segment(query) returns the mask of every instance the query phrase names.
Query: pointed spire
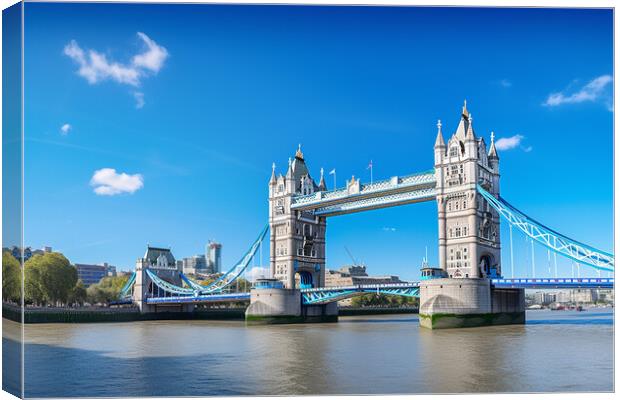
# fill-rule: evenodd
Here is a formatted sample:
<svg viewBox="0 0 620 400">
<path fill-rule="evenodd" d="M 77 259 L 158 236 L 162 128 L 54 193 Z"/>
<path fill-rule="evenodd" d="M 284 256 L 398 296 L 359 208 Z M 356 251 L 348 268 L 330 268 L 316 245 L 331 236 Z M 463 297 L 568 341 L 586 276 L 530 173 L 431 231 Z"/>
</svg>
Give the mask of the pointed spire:
<svg viewBox="0 0 620 400">
<path fill-rule="evenodd" d="M 469 114 L 469 121 L 467 129 L 466 139 L 475 139 L 475 136 L 473 130 L 473 115 L 471 114 Z"/>
<path fill-rule="evenodd" d="M 292 160 L 289 156 L 288 163 L 288 167 L 286 175 L 287 178 L 292 178 L 293 171 L 292 170 Z"/>
<path fill-rule="evenodd" d="M 299 144 L 298 147 L 297 152 L 296 150 L 295 158 L 302 160 L 304 159 L 303 152 L 302 154 L 301 148 L 301 144 Z"/>
<path fill-rule="evenodd" d="M 494 140 L 495 135 L 493 131 L 491 133 L 491 140 L 490 149 L 488 154 L 489 158 L 499 159 L 496 148 Z"/>
<path fill-rule="evenodd" d="M 324 191 L 326 190 L 326 186 L 324 178 L 324 170 L 321 166 L 320 173 L 320 181 L 318 187 L 319 187 L 319 191 Z"/>
<path fill-rule="evenodd" d="M 441 120 L 438 120 L 437 122 L 437 126 L 438 130 L 435 145 L 435 147 L 445 147 L 445 144 L 442 133 L 442 125 Z"/>
<path fill-rule="evenodd" d="M 464 103 L 462 110 L 462 116 L 468 119 L 470 115 L 467 109 L 467 102 L 465 98 Z"/>
<path fill-rule="evenodd" d="M 270 180 L 270 183 L 273 184 L 276 182 L 275 170 L 276 168 L 275 162 L 273 162 L 272 165 L 272 172 Z"/>
</svg>

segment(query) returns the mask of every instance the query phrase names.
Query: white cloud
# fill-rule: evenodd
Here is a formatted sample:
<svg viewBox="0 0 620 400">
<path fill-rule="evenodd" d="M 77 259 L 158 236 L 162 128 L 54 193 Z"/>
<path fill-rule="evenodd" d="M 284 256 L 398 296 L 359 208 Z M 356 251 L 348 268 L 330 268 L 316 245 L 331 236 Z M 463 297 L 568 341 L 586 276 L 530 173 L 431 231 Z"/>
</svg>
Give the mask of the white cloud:
<svg viewBox="0 0 620 400">
<path fill-rule="evenodd" d="M 512 86 L 512 82 L 506 79 L 503 79 L 499 82 L 501 86 L 507 88 Z"/>
<path fill-rule="evenodd" d="M 133 193 L 143 187 L 143 178 L 141 174 L 135 174 L 131 175 L 124 173 L 117 173 L 115 169 L 111 168 L 105 168 L 95 171 L 92 178 L 91 177 L 90 185 L 94 187 L 94 192 L 98 195 L 106 195 L 110 196 L 125 193 Z"/>
<path fill-rule="evenodd" d="M 564 92 L 553 93 L 549 95 L 543 105 L 552 107 L 564 104 L 574 104 L 589 101 L 596 101 L 600 99 L 605 99 L 608 109 L 610 108 L 610 94 L 606 90 L 607 86 L 612 82 L 613 78 L 609 75 L 602 75 L 592 80 L 575 92 L 569 94 Z"/>
<path fill-rule="evenodd" d="M 395 232 L 397 229 L 393 227 L 383 227 L 382 230 L 384 231 L 391 232 Z"/>
<path fill-rule="evenodd" d="M 133 56 L 130 63 L 126 64 L 110 60 L 103 54 L 91 49 L 86 51 L 80 47 L 75 40 L 71 40 L 64 48 L 64 53 L 80 66 L 77 73 L 84 78 L 91 84 L 95 84 L 107 80 L 111 80 L 121 84 L 126 84 L 135 87 L 139 87 L 141 83 L 141 79 L 151 74 L 157 74 L 163 66 L 169 55 L 168 51 L 163 47 L 159 45 L 142 32 L 138 32 L 137 35 L 143 41 L 146 46 L 146 50 Z M 137 105 L 144 104 L 142 92 L 142 100 L 137 100 Z"/>
<path fill-rule="evenodd" d="M 144 98 L 144 94 L 141 92 L 134 92 L 133 94 L 136 101 L 136 108 L 139 109 L 143 108 L 143 107 L 145 103 Z"/>
<path fill-rule="evenodd" d="M 152 40 L 145 34 L 141 32 L 137 32 L 138 36 L 143 40 L 147 47 L 147 51 L 141 54 L 134 56 L 131 63 L 136 67 L 140 68 L 144 68 L 156 73 L 161 69 L 168 56 L 167 50 Z"/>
<path fill-rule="evenodd" d="M 79 46 L 74 39 L 64 48 L 64 53 L 75 61 L 79 66 L 78 75 L 82 76 L 92 85 L 104 80 L 111 79 L 119 83 L 128 84 L 134 86 L 139 86 L 140 71 L 136 68 L 132 66 L 127 66 L 114 62 L 108 62 L 106 56 L 93 50 L 89 50 L 87 55 Z"/>
<path fill-rule="evenodd" d="M 60 131 L 63 136 L 68 134 L 72 127 L 70 124 L 66 123 L 65 124 L 61 126 Z"/>
<path fill-rule="evenodd" d="M 501 138 L 496 141 L 495 144 L 497 150 L 509 150 L 518 147 L 521 143 L 524 138 L 524 136 L 518 134 L 513 136 L 505 138 Z"/>
</svg>

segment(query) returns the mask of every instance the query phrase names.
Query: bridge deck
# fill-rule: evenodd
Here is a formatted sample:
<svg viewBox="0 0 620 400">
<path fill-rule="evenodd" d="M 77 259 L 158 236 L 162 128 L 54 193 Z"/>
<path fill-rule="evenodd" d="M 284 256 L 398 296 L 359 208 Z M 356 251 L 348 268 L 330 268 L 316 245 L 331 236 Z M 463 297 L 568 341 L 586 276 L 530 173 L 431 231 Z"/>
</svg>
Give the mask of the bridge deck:
<svg viewBox="0 0 620 400">
<path fill-rule="evenodd" d="M 572 288 L 595 289 L 612 289 L 614 285 L 614 278 L 516 278 L 512 279 L 492 279 L 491 282 L 494 287 L 503 288 L 546 289 L 568 289 Z"/>
<path fill-rule="evenodd" d="M 306 305 L 324 304 L 364 294 L 372 293 L 413 297 L 419 297 L 420 282 L 414 282 L 354 285 L 300 289 L 302 300 Z M 497 288 L 550 289 L 612 289 L 614 285 L 614 278 L 523 278 L 505 279 L 491 279 L 491 285 Z M 233 293 L 192 296 L 151 297 L 146 300 L 147 304 L 209 303 L 244 301 L 250 301 L 250 293 Z"/>
<path fill-rule="evenodd" d="M 307 195 L 293 196 L 291 210 L 313 210 L 315 215 L 321 215 L 328 216 L 356 212 L 371 209 L 434 200 L 436 196 L 435 188 L 436 184 L 434 171 L 432 170 L 401 177 L 395 176 L 389 179 L 366 184 L 359 184 L 360 187 L 344 188 L 328 191 L 317 192 Z"/>
</svg>

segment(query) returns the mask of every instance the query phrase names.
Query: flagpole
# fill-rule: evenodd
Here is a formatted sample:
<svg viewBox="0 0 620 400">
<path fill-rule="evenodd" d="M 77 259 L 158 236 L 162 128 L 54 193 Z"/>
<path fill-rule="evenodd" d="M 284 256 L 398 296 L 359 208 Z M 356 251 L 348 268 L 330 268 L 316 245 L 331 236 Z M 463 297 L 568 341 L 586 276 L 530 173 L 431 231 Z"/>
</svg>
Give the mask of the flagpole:
<svg viewBox="0 0 620 400">
<path fill-rule="evenodd" d="M 336 188 L 337 183 L 336 176 L 336 170 L 334 167 L 329 173 L 329 174 L 334 176 L 334 186 L 333 190 L 336 190 L 337 186 Z"/>
</svg>

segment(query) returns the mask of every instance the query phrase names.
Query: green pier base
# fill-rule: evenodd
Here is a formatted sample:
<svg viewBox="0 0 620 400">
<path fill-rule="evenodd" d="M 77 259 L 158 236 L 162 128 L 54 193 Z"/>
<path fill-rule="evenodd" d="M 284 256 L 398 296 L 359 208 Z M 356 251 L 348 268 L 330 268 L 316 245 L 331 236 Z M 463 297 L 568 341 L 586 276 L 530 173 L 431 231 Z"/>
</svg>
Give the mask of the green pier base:
<svg viewBox="0 0 620 400">
<path fill-rule="evenodd" d="M 446 313 L 428 314 L 419 314 L 419 318 L 420 326 L 429 329 L 445 329 L 456 328 L 475 327 L 497 325 L 525 324 L 525 311 L 519 312 L 505 312 L 493 313 L 471 314 L 450 314 Z"/>
</svg>

